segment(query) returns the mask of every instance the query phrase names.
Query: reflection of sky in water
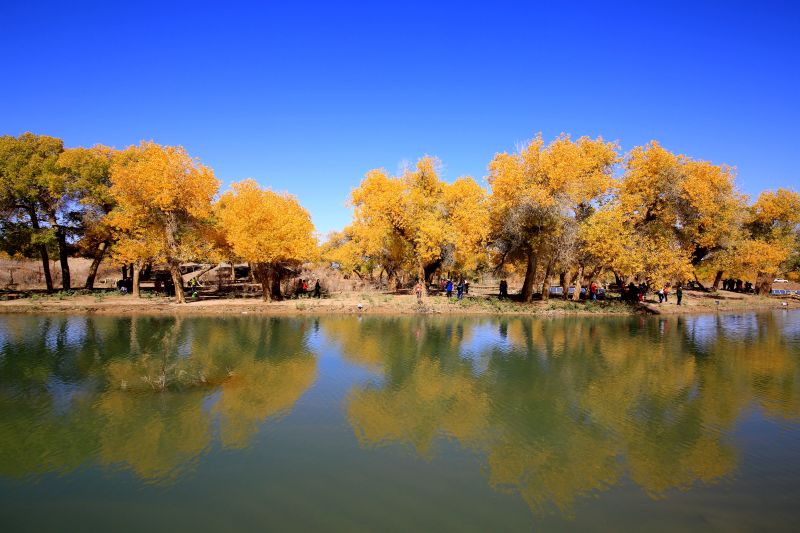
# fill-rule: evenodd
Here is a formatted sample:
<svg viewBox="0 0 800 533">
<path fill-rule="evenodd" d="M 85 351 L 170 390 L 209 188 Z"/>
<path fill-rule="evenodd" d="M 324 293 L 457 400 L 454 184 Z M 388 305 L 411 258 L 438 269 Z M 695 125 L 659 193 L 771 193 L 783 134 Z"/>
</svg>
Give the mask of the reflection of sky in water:
<svg viewBox="0 0 800 533">
<path fill-rule="evenodd" d="M 60 342 L 62 346 L 72 346 L 79 345 L 84 339 L 86 332 L 86 317 L 68 317 L 65 321 L 57 320 L 48 321 L 50 324 L 46 332 L 44 341 L 47 348 L 51 350 L 56 350 Z"/>
<path fill-rule="evenodd" d="M 703 316 L 689 317 L 685 324 L 685 328 L 686 336 L 691 340 L 699 347 L 709 346 L 712 345 L 717 337 L 718 331 L 717 316 L 713 315 L 705 315 Z"/>
<path fill-rule="evenodd" d="M 510 343 L 499 332 L 500 322 L 488 321 L 477 325 L 471 329 L 469 338 L 464 341 L 461 345 L 461 355 L 466 358 L 470 358 L 481 352 L 497 348 L 507 347 Z"/>
<path fill-rule="evenodd" d="M 789 340 L 791 343 L 800 345 L 800 312 L 796 311 L 781 311 L 775 314 L 783 321 L 782 331 L 785 339 Z"/>
<path fill-rule="evenodd" d="M 747 338 L 751 338 L 757 335 L 759 326 L 758 320 L 758 316 L 753 314 L 745 315 L 718 315 L 719 333 L 731 340 L 742 340 Z"/>
<path fill-rule="evenodd" d="M 701 315 L 685 317 L 681 317 L 685 325 L 685 335 L 699 347 L 709 347 L 721 336 L 728 341 L 741 341 L 749 339 L 755 339 L 759 334 L 759 327 L 763 327 L 764 315 L 749 314 L 733 314 Z M 800 312 L 777 311 L 770 314 L 769 320 L 774 320 L 774 325 L 779 328 L 784 339 L 790 342 L 797 342 L 800 335 Z"/>
<path fill-rule="evenodd" d="M 307 334 L 305 339 L 305 343 L 309 350 L 321 357 L 337 355 L 335 354 L 337 353 L 327 350 L 322 349 L 327 346 L 327 340 L 324 335 L 320 332 L 319 325 L 319 319 L 314 319 L 314 325 Z"/>
<path fill-rule="evenodd" d="M 706 347 L 715 343 L 720 335 L 729 340 L 742 340 L 754 337 L 758 332 L 758 316 L 753 314 L 742 315 L 734 314 L 720 314 L 716 315 L 704 315 L 692 316 L 685 318 L 685 329 L 687 337 L 700 347 Z"/>
<path fill-rule="evenodd" d="M 470 361 L 474 364 L 475 371 L 482 374 L 487 370 L 493 350 L 509 350 L 510 344 L 506 336 L 501 333 L 501 323 L 498 321 L 486 321 L 475 326 L 471 329 L 468 338 L 461 343 L 459 356 Z"/>
<path fill-rule="evenodd" d="M 65 382 L 52 376 L 46 383 L 46 388 L 52 400 L 52 408 L 55 414 L 62 415 L 69 413 L 75 398 L 83 394 L 91 392 L 88 382 L 84 381 L 74 382 Z"/>
<path fill-rule="evenodd" d="M 177 355 L 182 358 L 189 358 L 192 354 L 192 336 L 190 332 L 183 341 L 177 347 Z"/>
</svg>

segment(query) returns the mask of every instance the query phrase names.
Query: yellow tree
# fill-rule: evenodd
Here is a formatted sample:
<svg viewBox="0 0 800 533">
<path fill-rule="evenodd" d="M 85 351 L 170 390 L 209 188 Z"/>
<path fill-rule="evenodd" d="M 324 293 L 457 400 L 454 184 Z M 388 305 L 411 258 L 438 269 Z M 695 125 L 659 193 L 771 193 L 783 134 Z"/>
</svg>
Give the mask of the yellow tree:
<svg viewBox="0 0 800 533">
<path fill-rule="evenodd" d="M 773 278 L 790 257 L 796 243 L 797 230 L 800 223 L 800 193 L 783 188 L 776 191 L 764 191 L 748 211 L 748 219 L 745 225 L 746 237 L 730 255 L 732 266 L 742 273 L 756 276 L 756 290 L 758 294 L 769 293 Z"/>
<path fill-rule="evenodd" d="M 138 298 L 140 294 L 140 274 L 145 265 L 158 263 L 166 260 L 166 253 L 162 231 L 158 227 L 148 226 L 120 226 L 126 223 L 113 213 L 106 218 L 109 225 L 116 225 L 116 230 L 112 233 L 115 244 L 111 253 L 113 262 L 119 265 L 132 265 L 132 295 Z"/>
<path fill-rule="evenodd" d="M 522 301 L 531 301 L 541 251 L 554 250 L 554 246 L 547 246 L 548 240 L 569 226 L 578 224 L 592 211 L 594 204 L 605 197 L 614 183 L 612 172 L 618 157 L 616 143 L 583 137 L 573 142 L 568 135 L 562 135 L 546 146 L 540 134 L 517 154 L 497 154 L 489 166 L 490 199 L 493 244 L 500 254 L 502 263 L 508 261 L 521 261 L 525 263 L 525 279 L 522 291 Z M 555 263 L 548 257 L 546 279 Z M 583 271 L 579 266 L 577 283 L 581 282 Z M 565 231 L 563 235 L 576 235 L 577 231 Z M 572 243 L 560 243 L 561 248 L 567 247 Z"/>
<path fill-rule="evenodd" d="M 735 172 L 729 167 L 691 159 L 686 156 L 673 154 L 652 140 L 647 146 L 634 148 L 626 157 L 624 175 L 619 188 L 619 201 L 627 222 L 635 231 L 642 259 L 644 275 L 654 281 L 660 282 L 684 278 L 703 264 L 713 262 L 714 258 L 734 245 L 740 225 L 744 198 L 735 188 Z M 723 274 L 718 271 L 715 286 Z"/>
<path fill-rule="evenodd" d="M 332 265 L 346 276 L 354 274 L 363 279 L 365 275 L 370 275 L 376 266 L 375 261 L 365 255 L 364 251 L 355 237 L 352 226 L 348 226 L 344 230 L 331 232 L 320 249 L 320 255 L 322 260 Z"/>
<path fill-rule="evenodd" d="M 354 223 L 358 228 L 357 233 L 365 244 L 365 251 L 378 257 L 391 277 L 397 268 L 410 267 L 419 279 L 427 279 L 440 266 L 442 259 L 442 248 L 447 234 L 444 212 L 438 208 L 443 196 L 444 184 L 439 178 L 435 167 L 437 163 L 433 158 L 425 157 L 418 162 L 415 171 L 408 170 L 400 177 L 389 176 L 384 170 L 371 170 L 359 187 L 353 191 L 351 198 L 354 208 Z"/>
<path fill-rule="evenodd" d="M 627 224 L 622 210 L 618 204 L 607 204 L 593 213 L 581 223 L 579 231 L 579 238 L 582 245 L 582 253 L 588 263 L 596 266 L 598 270 L 603 269 L 611 270 L 619 280 L 635 275 L 643 269 L 643 265 L 636 240 L 636 236 L 631 227 Z"/>
<path fill-rule="evenodd" d="M 452 263 L 456 270 L 462 271 L 474 271 L 488 262 L 486 245 L 489 237 L 489 207 L 487 191 L 470 177 L 461 177 L 451 184 L 444 186 L 444 202 L 446 210 L 448 225 L 448 239 L 452 245 Z"/>
<path fill-rule="evenodd" d="M 281 297 L 280 288 L 281 277 L 287 266 L 311 259 L 315 256 L 317 244 L 314 234 L 314 228 L 309 214 L 293 196 L 259 188 L 257 182 L 248 179 L 232 185 L 231 190 L 222 195 L 217 205 L 216 213 L 223 232 L 233 254 L 241 260 L 251 263 L 254 274 L 261 284 L 265 301 Z"/>
<path fill-rule="evenodd" d="M 679 223 L 681 240 L 690 251 L 692 266 L 696 269 L 705 263 L 713 263 L 716 256 L 731 248 L 737 240 L 739 229 L 743 221 L 745 197 L 736 190 L 734 170 L 724 165 L 714 165 L 706 161 L 699 161 L 683 158 L 683 164 L 685 177 L 682 183 L 680 201 L 683 206 Z M 714 277 L 713 290 L 718 289 L 724 271 L 718 269 Z"/>
<path fill-rule="evenodd" d="M 485 240 L 485 223 L 488 218 L 488 207 L 485 200 L 485 192 L 472 178 L 464 177 L 451 184 L 442 181 L 437 173 L 438 160 L 426 156 L 419 160 L 415 168 L 407 170 L 400 176 L 392 177 L 384 170 L 371 170 L 357 189 L 352 192 L 351 201 L 354 208 L 354 221 L 350 230 L 365 259 L 381 265 L 390 278 L 390 285 L 399 271 L 408 270 L 419 279 L 429 282 L 434 273 L 443 266 L 466 269 L 477 265 L 480 254 L 479 249 Z"/>
<path fill-rule="evenodd" d="M 117 204 L 112 219 L 118 228 L 128 229 L 141 227 L 159 233 L 163 239 L 163 255 L 169 267 L 175 287 L 177 303 L 185 303 L 181 274 L 179 266 L 181 262 L 197 257 L 202 251 L 197 247 L 203 243 L 196 238 L 199 231 L 210 222 L 212 212 L 211 203 L 219 188 L 219 183 L 212 170 L 193 158 L 181 147 L 162 146 L 151 142 L 143 142 L 137 146 L 132 146 L 121 152 L 111 166 L 112 195 Z"/>
</svg>

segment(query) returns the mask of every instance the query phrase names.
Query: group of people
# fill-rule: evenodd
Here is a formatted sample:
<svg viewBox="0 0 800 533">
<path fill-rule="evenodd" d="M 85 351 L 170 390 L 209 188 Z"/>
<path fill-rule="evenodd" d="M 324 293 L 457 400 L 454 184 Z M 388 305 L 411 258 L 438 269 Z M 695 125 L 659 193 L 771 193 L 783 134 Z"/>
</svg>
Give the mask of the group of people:
<svg viewBox="0 0 800 533">
<path fill-rule="evenodd" d="M 465 294 L 468 294 L 469 288 L 469 284 L 462 276 L 455 287 L 458 300 L 461 300 Z M 452 298 L 454 288 L 453 279 L 445 279 L 447 280 L 442 280 L 440 289 L 445 292 L 447 298 Z"/>
<path fill-rule="evenodd" d="M 643 302 L 650 289 L 648 282 L 642 282 L 637 285 L 632 281 L 626 287 L 624 283 L 621 287 L 621 300 L 632 303 Z M 666 284 L 661 288 L 656 291 L 659 303 L 668 303 L 671 290 L 670 284 Z M 683 287 L 679 282 L 675 287 L 675 292 L 677 300 L 677 305 L 682 305 L 683 293 Z"/>
<path fill-rule="evenodd" d="M 321 285 L 319 279 L 316 280 L 313 289 L 313 291 L 309 292 L 308 280 L 303 279 L 299 279 L 297 284 L 296 293 L 297 297 L 300 298 L 306 295 L 310 298 L 312 297 L 317 298 L 321 298 Z"/>
<path fill-rule="evenodd" d="M 632 281 L 627 285 L 623 284 L 620 286 L 621 300 L 631 303 L 643 302 L 651 289 L 648 283 L 642 280 L 638 285 Z M 451 279 L 442 280 L 440 288 L 445 294 L 447 298 L 452 298 L 455 287 L 457 300 L 461 300 L 464 294 L 468 294 L 469 284 L 461 277 L 456 286 Z M 674 288 L 668 283 L 656 291 L 659 303 L 669 303 L 669 296 Z M 600 286 L 593 280 L 586 289 L 586 295 L 590 301 L 596 301 L 601 291 Z M 682 305 L 683 295 L 683 287 L 681 283 L 676 283 L 674 287 L 677 305 Z M 508 282 L 503 278 L 499 283 L 499 292 L 500 298 L 508 298 Z M 419 301 L 423 297 L 424 287 L 419 280 L 413 289 Z M 727 288 L 727 279 L 723 287 Z"/>
<path fill-rule="evenodd" d="M 440 282 L 439 289 L 446 294 L 446 298 L 452 298 L 454 290 L 455 289 L 457 299 L 460 300 L 469 293 L 469 283 L 464 278 L 460 278 L 457 284 L 454 284 L 452 279 L 445 279 Z M 424 291 L 424 287 L 421 280 L 418 280 L 414 288 L 414 292 L 419 300 L 421 301 Z"/>
<path fill-rule="evenodd" d="M 726 279 L 722 281 L 722 288 L 725 290 L 739 292 L 750 292 L 754 289 L 752 283 L 748 281 L 744 282 L 740 279 L 734 279 Z"/>
</svg>

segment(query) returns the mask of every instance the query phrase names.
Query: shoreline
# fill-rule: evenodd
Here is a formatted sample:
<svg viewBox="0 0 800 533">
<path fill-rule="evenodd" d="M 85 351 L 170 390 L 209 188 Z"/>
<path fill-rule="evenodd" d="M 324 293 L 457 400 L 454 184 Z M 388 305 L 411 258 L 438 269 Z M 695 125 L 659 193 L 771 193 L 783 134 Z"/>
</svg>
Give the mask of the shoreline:
<svg viewBox="0 0 800 533">
<path fill-rule="evenodd" d="M 615 301 L 579 302 L 552 300 L 521 303 L 482 296 L 470 296 L 461 301 L 450 301 L 438 296 L 424 297 L 422 306 L 418 305 L 414 296 L 377 293 L 338 294 L 324 299 L 293 299 L 267 303 L 255 298 L 245 298 L 188 300 L 186 304 L 176 304 L 168 297 L 147 297 L 136 299 L 128 295 L 106 294 L 69 296 L 54 295 L 0 301 L 0 314 L 55 314 L 132 315 L 182 315 L 215 316 L 255 314 L 265 316 L 330 315 L 335 314 L 358 315 L 404 315 L 481 316 L 493 315 L 522 316 L 625 316 L 648 315 L 687 315 L 741 312 L 758 312 L 779 309 L 793 310 L 800 309 L 800 297 L 779 298 L 731 293 L 690 293 L 686 290 L 683 305 L 678 306 L 675 301 L 660 304 L 651 300 L 635 305 Z"/>
</svg>

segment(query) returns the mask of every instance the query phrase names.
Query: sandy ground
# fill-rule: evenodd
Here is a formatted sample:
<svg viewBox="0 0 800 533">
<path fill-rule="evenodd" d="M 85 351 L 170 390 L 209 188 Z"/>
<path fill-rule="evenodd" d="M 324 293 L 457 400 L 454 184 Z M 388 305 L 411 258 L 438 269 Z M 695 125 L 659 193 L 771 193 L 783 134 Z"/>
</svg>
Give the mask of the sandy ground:
<svg viewBox="0 0 800 533">
<path fill-rule="evenodd" d="M 420 305 L 414 296 L 385 294 L 376 292 L 335 294 L 322 299 L 303 298 L 267 303 L 255 298 L 220 299 L 204 298 L 189 301 L 183 305 L 174 303 L 172 298 L 153 296 L 136 299 L 131 296 L 100 292 L 90 295 L 63 296 L 59 295 L 31 297 L 0 301 L 0 313 L 86 313 L 109 314 L 256 314 L 275 315 L 300 314 L 439 314 L 447 315 L 494 314 L 533 314 L 537 315 L 592 314 L 682 314 L 728 312 L 774 309 L 800 309 L 800 297 L 780 298 L 738 294 L 722 291 L 712 294 L 685 290 L 683 304 L 679 307 L 673 294 L 669 302 L 660 304 L 651 298 L 643 304 L 632 306 L 615 301 L 590 303 L 555 300 L 525 304 L 480 296 L 470 296 L 459 302 L 440 296 L 425 297 Z"/>
</svg>

